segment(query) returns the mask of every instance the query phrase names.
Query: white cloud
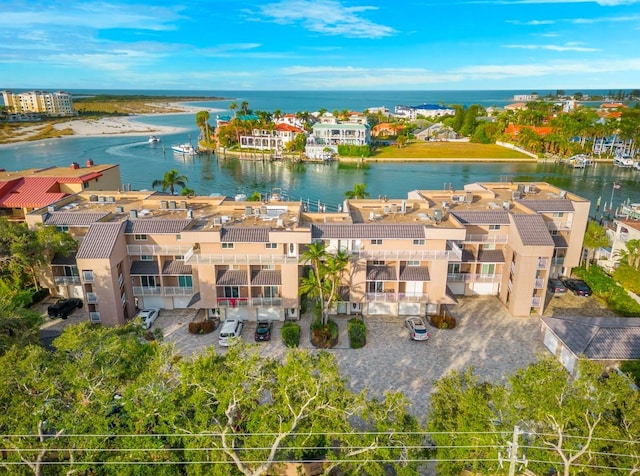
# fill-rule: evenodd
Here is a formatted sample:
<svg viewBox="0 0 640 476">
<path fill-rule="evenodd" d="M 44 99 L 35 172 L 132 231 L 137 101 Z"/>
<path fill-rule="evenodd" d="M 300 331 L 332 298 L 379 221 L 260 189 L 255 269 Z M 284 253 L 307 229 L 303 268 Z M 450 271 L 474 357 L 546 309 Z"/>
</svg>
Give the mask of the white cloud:
<svg viewBox="0 0 640 476">
<path fill-rule="evenodd" d="M 537 44 L 513 44 L 501 45 L 505 48 L 519 49 L 538 50 L 542 50 L 562 52 L 570 51 L 577 52 L 594 52 L 601 51 L 600 49 L 581 46 L 579 43 L 566 43 L 563 45 L 559 45 L 547 44 L 543 45 Z"/>
<path fill-rule="evenodd" d="M 514 20 L 508 20 L 507 23 L 510 23 L 516 25 L 538 26 L 543 25 L 551 25 L 556 23 L 556 21 L 554 20 L 532 20 L 528 21 Z"/>
<path fill-rule="evenodd" d="M 389 36 L 395 33 L 393 28 L 375 23 L 364 18 L 361 14 L 368 11 L 377 10 L 377 7 L 369 6 L 348 7 L 335 0 L 283 0 L 279 2 L 267 4 L 260 6 L 258 12 L 247 11 L 248 19 L 255 20 L 269 21 L 283 25 L 299 24 L 310 31 L 324 34 L 354 38 L 380 38 Z"/>
</svg>

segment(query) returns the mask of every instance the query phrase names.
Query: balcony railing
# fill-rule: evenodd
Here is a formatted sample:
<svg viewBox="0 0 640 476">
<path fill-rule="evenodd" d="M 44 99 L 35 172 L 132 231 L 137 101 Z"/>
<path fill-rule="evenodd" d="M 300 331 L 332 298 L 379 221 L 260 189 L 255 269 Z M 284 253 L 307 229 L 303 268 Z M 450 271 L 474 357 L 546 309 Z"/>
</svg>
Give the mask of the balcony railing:
<svg viewBox="0 0 640 476">
<path fill-rule="evenodd" d="M 194 252 L 190 251 L 184 255 L 184 259 L 185 263 L 222 264 L 268 264 L 297 263 L 299 258 L 285 255 L 255 254 L 202 254 L 198 252 Z"/>
<path fill-rule="evenodd" d="M 191 247 L 182 245 L 127 245 L 127 254 L 130 255 L 184 255 L 191 249 Z"/>
<path fill-rule="evenodd" d="M 100 312 L 89 312 L 90 320 L 92 322 L 100 322 L 101 320 Z"/>
<path fill-rule="evenodd" d="M 468 234 L 464 241 L 470 243 L 506 243 L 508 239 L 508 235 L 504 234 Z"/>
<path fill-rule="evenodd" d="M 548 266 L 548 259 L 544 258 L 539 258 L 537 264 L 537 269 L 546 269 Z"/>
<path fill-rule="evenodd" d="M 186 286 L 165 286 L 160 289 L 162 289 L 162 294 L 168 296 L 174 296 L 179 295 L 183 296 L 188 295 L 194 295 L 194 288 Z"/>
<path fill-rule="evenodd" d="M 447 276 L 447 280 L 451 282 L 469 282 L 488 283 L 499 282 L 502 278 L 502 274 L 487 274 L 465 273 L 449 273 Z"/>
<path fill-rule="evenodd" d="M 565 257 L 556 257 L 551 260 L 552 265 L 563 265 L 565 260 Z"/>
<path fill-rule="evenodd" d="M 419 293 L 399 293 L 396 299 L 400 302 L 428 302 L 428 293 Z"/>
<path fill-rule="evenodd" d="M 97 293 L 93 292 L 87 292 L 86 295 L 87 303 L 97 303 L 98 301 L 98 297 Z"/>
<path fill-rule="evenodd" d="M 515 273 L 516 269 L 516 265 L 514 261 L 512 261 L 510 267 L 510 269 L 511 273 Z"/>
<path fill-rule="evenodd" d="M 540 307 L 542 304 L 542 298 L 540 297 L 532 297 L 531 306 L 532 307 Z"/>
<path fill-rule="evenodd" d="M 94 280 L 94 273 L 91 271 L 83 271 L 82 276 L 82 280 L 85 282 L 93 282 Z"/>
<path fill-rule="evenodd" d="M 553 231 L 564 231 L 571 230 L 571 227 L 565 222 L 548 221 L 546 222 L 548 230 Z"/>
<path fill-rule="evenodd" d="M 282 298 L 276 297 L 271 298 L 251 298 L 251 306 L 256 307 L 281 307 L 283 302 Z"/>
<path fill-rule="evenodd" d="M 81 281 L 79 276 L 54 276 L 54 281 L 56 285 L 77 285 L 81 284 Z"/>
<path fill-rule="evenodd" d="M 133 294 L 136 295 L 160 295 L 162 294 L 161 287 L 155 286 L 157 287 L 141 286 L 133 286 Z"/>
<path fill-rule="evenodd" d="M 534 282 L 534 288 L 537 289 L 542 289 L 544 286 L 544 279 L 540 278 L 536 278 Z"/>
<path fill-rule="evenodd" d="M 367 301 L 372 302 L 393 302 L 397 300 L 397 296 L 396 293 L 367 293 L 366 296 Z"/>
<path fill-rule="evenodd" d="M 231 308 L 239 307 L 243 307 L 248 306 L 248 298 L 217 298 L 217 303 L 218 307 L 233 307 Z"/>
<path fill-rule="evenodd" d="M 124 283 L 124 277 L 122 273 L 120 273 L 118 277 L 118 281 L 119 287 L 122 287 Z"/>
<path fill-rule="evenodd" d="M 420 251 L 416 250 L 367 250 L 353 251 L 352 255 L 360 259 L 379 260 L 414 260 L 418 261 L 439 260 L 462 260 L 462 254 L 461 249 L 456 245 L 452 245 L 451 249 L 447 250 L 424 250 Z"/>
</svg>

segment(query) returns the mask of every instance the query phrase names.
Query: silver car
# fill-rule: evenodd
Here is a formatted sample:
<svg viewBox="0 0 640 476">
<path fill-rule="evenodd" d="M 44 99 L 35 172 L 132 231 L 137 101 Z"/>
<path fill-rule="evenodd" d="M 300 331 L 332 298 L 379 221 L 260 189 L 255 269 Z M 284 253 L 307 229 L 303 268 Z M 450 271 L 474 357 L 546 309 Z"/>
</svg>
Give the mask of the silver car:
<svg viewBox="0 0 640 476">
<path fill-rule="evenodd" d="M 136 320 L 139 319 L 144 329 L 149 329 L 154 322 L 157 318 L 159 314 L 159 309 L 155 308 L 147 308 L 139 311 L 136 317 Z"/>
<path fill-rule="evenodd" d="M 426 327 L 425 323 L 421 317 L 416 316 L 412 316 L 405 319 L 405 324 L 409 331 L 409 335 L 410 339 L 418 341 L 427 341 L 429 337 L 429 333 Z"/>
</svg>

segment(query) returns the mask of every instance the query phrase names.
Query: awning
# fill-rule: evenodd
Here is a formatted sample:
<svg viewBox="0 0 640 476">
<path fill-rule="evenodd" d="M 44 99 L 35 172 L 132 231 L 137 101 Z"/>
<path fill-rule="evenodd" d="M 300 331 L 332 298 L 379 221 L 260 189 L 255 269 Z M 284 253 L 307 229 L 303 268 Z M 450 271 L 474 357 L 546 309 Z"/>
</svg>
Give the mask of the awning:
<svg viewBox="0 0 640 476">
<path fill-rule="evenodd" d="M 247 272 L 243 270 L 220 270 L 217 274 L 216 285 L 221 286 L 243 286 L 248 285 L 248 281 Z"/>
<path fill-rule="evenodd" d="M 428 273 L 428 267 L 408 266 L 400 270 L 400 281 L 430 281 L 429 271 Z"/>
<path fill-rule="evenodd" d="M 159 267 L 157 261 L 132 261 L 130 273 L 132 275 L 159 275 Z"/>
<path fill-rule="evenodd" d="M 370 281 L 396 281 L 396 275 L 395 268 L 391 267 L 381 266 L 368 266 L 367 269 L 367 275 L 366 279 Z"/>
<path fill-rule="evenodd" d="M 251 284 L 257 286 L 280 286 L 282 283 L 281 274 L 281 270 L 252 270 Z"/>
</svg>

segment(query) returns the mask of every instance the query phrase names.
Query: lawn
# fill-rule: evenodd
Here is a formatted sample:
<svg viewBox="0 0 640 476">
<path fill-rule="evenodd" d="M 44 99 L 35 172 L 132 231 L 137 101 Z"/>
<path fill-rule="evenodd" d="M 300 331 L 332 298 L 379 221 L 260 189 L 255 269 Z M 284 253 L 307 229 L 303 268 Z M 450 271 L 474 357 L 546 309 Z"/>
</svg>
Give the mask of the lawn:
<svg viewBox="0 0 640 476">
<path fill-rule="evenodd" d="M 519 152 L 493 144 L 482 144 L 466 142 L 426 142 L 412 142 L 401 148 L 397 148 L 395 145 L 380 147 L 375 150 L 370 159 L 410 159 L 414 158 L 473 159 L 522 159 L 535 160 L 528 156 Z"/>
</svg>

